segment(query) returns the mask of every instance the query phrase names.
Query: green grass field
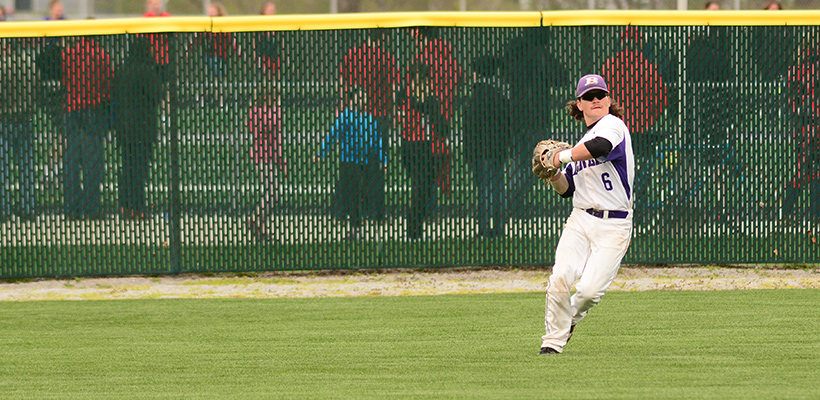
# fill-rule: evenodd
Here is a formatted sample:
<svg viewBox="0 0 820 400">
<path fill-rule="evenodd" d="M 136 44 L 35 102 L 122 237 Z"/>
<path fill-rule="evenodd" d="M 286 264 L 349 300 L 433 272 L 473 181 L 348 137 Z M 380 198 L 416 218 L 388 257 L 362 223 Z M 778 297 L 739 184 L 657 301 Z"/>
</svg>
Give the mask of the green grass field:
<svg viewBox="0 0 820 400">
<path fill-rule="evenodd" d="M 610 293 L 580 326 L 563 355 L 537 356 L 543 325 L 543 293 L 522 294 L 257 300 L 163 300 L 0 302 L 0 349 L 0 392 L 5 399 L 78 399 L 159 398 L 188 399 L 319 398 L 678 399 L 804 399 L 819 398 L 820 312 L 816 306 L 817 290 L 750 290 L 709 292 L 662 291 Z"/>
</svg>

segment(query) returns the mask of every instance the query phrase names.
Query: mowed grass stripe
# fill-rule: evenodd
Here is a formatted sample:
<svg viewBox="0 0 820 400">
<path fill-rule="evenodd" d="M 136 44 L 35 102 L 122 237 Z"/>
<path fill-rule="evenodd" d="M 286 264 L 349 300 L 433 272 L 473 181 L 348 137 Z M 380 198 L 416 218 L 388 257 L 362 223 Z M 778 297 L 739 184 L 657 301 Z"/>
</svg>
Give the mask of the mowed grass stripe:
<svg viewBox="0 0 820 400">
<path fill-rule="evenodd" d="M 816 366 L 820 355 L 820 290 L 750 290 L 742 291 L 662 291 L 609 293 L 580 326 L 563 355 L 537 356 L 543 325 L 543 293 L 298 299 L 55 301 L 0 303 L 0 394 L 9 399 L 120 399 L 389 398 L 476 398 L 675 399 L 684 398 L 727 399 L 820 398 L 820 372 Z"/>
</svg>

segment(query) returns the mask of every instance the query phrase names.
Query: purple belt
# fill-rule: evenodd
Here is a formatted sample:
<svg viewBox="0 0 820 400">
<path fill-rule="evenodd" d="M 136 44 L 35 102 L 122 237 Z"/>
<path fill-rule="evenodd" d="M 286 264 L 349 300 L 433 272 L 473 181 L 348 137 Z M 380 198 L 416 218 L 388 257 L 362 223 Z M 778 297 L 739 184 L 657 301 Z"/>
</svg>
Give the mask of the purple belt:
<svg viewBox="0 0 820 400">
<path fill-rule="evenodd" d="M 596 210 L 591 208 L 584 210 L 589 214 L 598 218 L 605 219 L 611 218 L 618 219 L 626 219 L 630 213 L 627 211 L 618 211 Z"/>
</svg>

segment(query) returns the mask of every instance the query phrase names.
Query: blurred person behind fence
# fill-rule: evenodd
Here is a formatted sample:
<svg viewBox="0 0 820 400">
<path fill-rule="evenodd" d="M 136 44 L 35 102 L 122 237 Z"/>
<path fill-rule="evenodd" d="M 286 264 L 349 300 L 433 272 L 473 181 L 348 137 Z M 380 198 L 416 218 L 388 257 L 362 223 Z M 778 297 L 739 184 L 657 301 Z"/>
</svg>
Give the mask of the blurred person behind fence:
<svg viewBox="0 0 820 400">
<path fill-rule="evenodd" d="M 163 85 L 167 84 L 171 74 L 169 65 L 170 61 L 170 52 L 169 35 L 166 33 L 148 33 L 143 35 L 149 38 L 154 59 Z M 141 17 L 170 17 L 171 15 L 164 9 L 163 0 L 146 0 L 145 7 L 146 12 Z"/>
<path fill-rule="evenodd" d="M 407 87 L 399 91 L 400 118 L 402 131 L 401 149 L 402 163 L 410 181 L 410 197 L 406 220 L 406 238 L 413 241 L 424 239 L 424 222 L 434 214 L 437 204 L 437 184 L 441 169 L 439 164 L 441 159 L 435 153 L 435 143 L 440 142 L 441 131 L 447 131 L 449 125 L 438 96 L 435 95 L 431 86 L 431 66 L 423 63 L 413 63 L 408 70 Z"/>
<path fill-rule="evenodd" d="M 778 87 L 786 78 L 787 70 L 792 64 L 797 50 L 796 45 L 798 41 L 793 38 L 793 26 L 772 25 L 749 26 L 742 33 L 750 36 L 743 38 L 749 41 L 748 47 L 744 49 L 744 53 L 751 53 L 757 68 L 755 79 L 765 82 L 775 83 Z M 774 85 L 771 90 L 767 90 L 758 100 L 763 102 L 762 106 L 774 108 L 781 98 L 779 90 L 773 90 Z M 783 5 L 779 1 L 773 0 L 765 3 L 762 10 L 769 11 L 778 11 L 783 10 Z"/>
<path fill-rule="evenodd" d="M 283 145 L 283 114 L 277 90 L 274 84 L 269 81 L 258 87 L 248 111 L 247 128 L 253 139 L 250 152 L 250 156 L 254 164 L 261 188 L 259 202 L 254 210 L 254 214 L 245 221 L 253 237 L 258 241 L 270 241 L 272 237 L 269 227 L 269 222 L 271 218 L 279 200 L 279 187 L 280 177 L 287 177 L 287 162 Z"/>
<path fill-rule="evenodd" d="M 282 59 L 285 51 L 282 39 L 283 35 L 274 31 L 271 30 L 254 32 L 250 34 L 251 45 L 250 46 L 257 59 L 255 62 L 258 66 L 263 74 L 265 79 L 273 82 L 278 91 L 282 73 L 281 74 Z M 272 2 L 267 2 L 262 5 L 259 15 L 267 16 L 276 14 L 276 5 Z"/>
<path fill-rule="evenodd" d="M 365 39 L 347 50 L 340 64 L 340 82 L 342 97 L 360 88 L 364 95 L 363 104 L 368 112 L 376 119 L 377 134 L 381 142 L 387 143 L 390 133 L 394 127 L 396 118 L 395 95 L 398 86 L 398 70 L 396 58 L 387 47 L 387 42 L 389 30 L 377 28 L 368 30 Z M 371 202 L 363 213 L 382 221 L 385 217 L 385 177 L 382 169 L 375 169 L 369 188 L 373 194 L 370 198 Z"/>
<path fill-rule="evenodd" d="M 164 6 L 163 0 L 146 0 L 144 17 L 166 17 L 170 16 L 172 15 L 165 11 Z"/>
<path fill-rule="evenodd" d="M 683 72 L 691 98 L 697 100 L 681 111 L 683 125 L 689 139 L 698 147 L 700 165 L 711 171 L 712 185 L 711 190 L 703 194 L 698 211 L 705 214 L 705 218 L 724 223 L 732 218 L 727 209 L 729 197 L 726 192 L 731 182 L 735 181 L 733 174 L 739 162 L 728 150 L 734 147 L 742 133 L 734 132 L 731 126 L 736 126 L 736 118 L 744 113 L 737 112 L 734 108 L 741 96 L 732 84 L 736 80 L 733 36 L 727 26 L 697 26 L 686 29 L 691 32 L 687 43 L 687 50 L 683 59 Z"/>
<path fill-rule="evenodd" d="M 230 69 L 228 64 L 232 56 L 241 56 L 241 50 L 237 43 L 235 36 L 229 32 L 199 32 L 194 34 L 194 41 L 193 46 L 201 52 L 206 68 L 206 75 L 210 81 L 205 83 L 202 104 L 221 108 L 225 106 L 225 94 L 222 88 L 225 79 Z M 224 6 L 218 2 L 211 2 L 208 7 L 208 16 L 212 18 L 224 17 L 228 15 Z M 212 103 L 205 102 L 205 98 L 210 99 Z"/>
<path fill-rule="evenodd" d="M 704 10 L 711 11 L 716 11 L 721 9 L 720 3 L 712 0 L 706 2 L 704 6 Z"/>
<path fill-rule="evenodd" d="M 789 169 L 795 174 L 786 182 L 782 204 L 781 224 L 785 227 L 797 227 L 801 225 L 804 217 L 809 221 L 820 221 L 820 105 L 818 101 L 820 90 L 818 79 L 820 72 L 820 46 L 815 35 L 811 35 L 805 40 L 794 66 L 789 68 L 786 81 L 788 90 L 787 111 L 791 113 L 793 124 L 793 152 L 789 153 L 791 158 L 789 164 L 794 166 Z M 806 191 L 807 207 L 798 209 L 799 200 Z"/>
<path fill-rule="evenodd" d="M 463 145 L 464 159 L 470 167 L 476 196 L 475 212 L 478 223 L 478 236 L 488 238 L 503 236 L 505 223 L 504 210 L 504 176 L 505 166 L 510 150 L 510 142 L 509 91 L 499 77 L 500 57 L 484 55 L 475 58 L 472 64 L 473 82 L 464 105 L 463 116 Z"/>
<path fill-rule="evenodd" d="M 449 144 L 451 130 L 455 123 L 455 111 L 461 76 L 461 70 L 458 59 L 453 46 L 442 34 L 440 27 L 433 27 L 428 26 L 412 28 L 410 32 L 416 38 L 417 52 L 413 63 L 428 66 L 429 71 L 427 75 L 429 82 L 425 85 L 430 94 L 434 96 L 441 110 L 436 114 L 445 118 L 436 125 L 436 133 L 433 137 L 433 153 L 436 158 L 437 171 L 436 182 L 445 196 L 450 196 L 451 192 L 450 173 L 451 158 Z"/>
<path fill-rule="evenodd" d="M 556 95 L 572 83 L 567 66 L 554 54 L 557 43 L 550 28 L 525 28 L 519 35 L 512 38 L 504 46 L 500 75 L 509 87 L 510 101 L 510 137 L 511 155 L 506 177 L 507 185 L 505 216 L 506 221 L 514 216 L 523 217 L 525 212 L 534 208 L 527 206 L 526 199 L 534 184 L 531 178 L 531 169 L 532 149 L 541 138 L 553 136 L 553 133 L 548 131 L 553 124 L 551 113 L 544 111 L 558 108 L 562 105 L 563 97 Z"/>
<path fill-rule="evenodd" d="M 113 76 L 113 68 L 109 55 L 93 36 L 69 37 L 63 55 L 63 84 L 66 94 L 65 109 L 66 113 L 65 144 L 63 155 L 64 175 L 64 204 L 66 215 L 73 219 L 96 219 L 102 217 L 101 202 L 101 187 L 104 176 L 104 143 L 110 120 L 111 87 Z"/>
<path fill-rule="evenodd" d="M 14 212 L 24 220 L 31 220 L 35 218 L 37 210 L 36 203 L 36 183 L 34 159 L 34 120 L 37 104 L 38 74 L 34 63 L 33 52 L 29 41 L 10 38 L 0 38 L 0 222 L 7 221 Z M 11 197 L 12 166 L 16 166 L 19 181 L 19 199 L 16 203 Z M 17 203 L 17 207 L 12 206 Z"/>
<path fill-rule="evenodd" d="M 620 38 L 620 50 L 605 60 L 601 68 L 603 77 L 608 84 L 610 89 L 624 110 L 624 121 L 634 139 L 634 150 L 637 158 L 645 162 L 655 159 L 657 147 L 666 139 L 666 133 L 661 129 L 657 129 L 654 125 L 666 111 L 668 102 L 666 84 L 658 66 L 645 56 L 644 49 L 646 42 L 644 31 L 634 26 L 627 26 L 622 30 Z M 648 226 L 650 219 L 649 207 L 647 206 L 649 186 L 645 179 L 635 185 L 636 198 L 636 225 Z M 636 167 L 640 170 L 640 164 Z"/>
<path fill-rule="evenodd" d="M 340 157 L 339 174 L 332 203 L 332 210 L 334 217 L 340 220 L 347 218 L 349 227 L 346 239 L 357 240 L 362 238 L 361 230 L 365 211 L 372 208 L 371 203 L 383 199 L 379 192 L 383 191 L 383 187 L 374 187 L 375 180 L 373 178 L 377 171 L 384 168 L 385 162 L 383 150 L 383 138 L 379 135 L 378 122 L 374 115 L 368 111 L 368 97 L 360 87 L 352 86 L 347 93 L 342 94 L 342 104 L 333 125 L 321 145 L 320 154 L 314 159 L 318 160 L 326 157 L 331 144 L 338 143 Z"/>
<path fill-rule="evenodd" d="M 49 10 L 48 14 L 43 19 L 47 21 L 52 21 L 65 20 L 66 18 L 64 14 L 64 6 L 60 0 L 51 0 L 50 3 Z"/>
<path fill-rule="evenodd" d="M 116 118 L 117 142 L 122 159 L 122 165 L 118 177 L 119 204 L 121 217 L 129 219 L 145 217 L 146 210 L 146 183 L 149 174 L 153 149 L 158 139 L 158 113 L 163 93 L 161 81 L 152 56 L 149 39 L 142 36 L 133 36 L 129 43 L 128 54 L 118 71 L 114 81 L 114 90 L 116 110 Z"/>
<path fill-rule="evenodd" d="M 277 12 L 276 4 L 273 2 L 264 2 L 260 9 L 259 15 L 275 15 Z"/>
<path fill-rule="evenodd" d="M 62 147 L 62 128 L 65 124 L 64 110 L 61 102 L 54 99 L 65 98 L 64 89 L 59 83 L 62 79 L 62 56 L 64 39 L 57 37 L 44 38 L 44 47 L 37 56 L 36 61 L 41 80 L 48 83 L 42 87 L 50 93 L 43 100 L 46 113 L 50 116 L 53 127 L 60 127 L 53 130 L 54 139 L 51 146 L 48 176 L 51 183 L 57 184 L 61 173 Z M 60 0 L 51 0 L 48 14 L 44 16 L 43 21 L 60 21 L 68 19 L 64 13 L 64 6 Z"/>
</svg>

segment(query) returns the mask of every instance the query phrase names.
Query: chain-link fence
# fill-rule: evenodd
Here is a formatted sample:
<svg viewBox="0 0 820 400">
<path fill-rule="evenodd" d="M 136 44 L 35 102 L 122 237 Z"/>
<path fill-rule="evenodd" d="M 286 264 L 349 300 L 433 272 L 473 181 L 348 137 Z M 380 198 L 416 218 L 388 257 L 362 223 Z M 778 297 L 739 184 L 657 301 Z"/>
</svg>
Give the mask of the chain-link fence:
<svg viewBox="0 0 820 400">
<path fill-rule="evenodd" d="M 577 141 L 585 128 L 562 109 L 573 98 L 576 79 L 589 72 L 605 76 L 614 99 L 624 106 L 636 153 L 635 232 L 626 263 L 817 263 L 820 202 L 818 175 L 818 26 L 551 26 L 534 28 L 428 27 L 301 31 L 167 33 L 1 39 L 0 141 L 2 185 L 0 189 L 0 278 L 198 272 L 500 265 L 547 265 L 571 206 L 529 172 L 532 147 L 542 138 Z"/>
</svg>

